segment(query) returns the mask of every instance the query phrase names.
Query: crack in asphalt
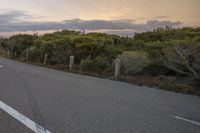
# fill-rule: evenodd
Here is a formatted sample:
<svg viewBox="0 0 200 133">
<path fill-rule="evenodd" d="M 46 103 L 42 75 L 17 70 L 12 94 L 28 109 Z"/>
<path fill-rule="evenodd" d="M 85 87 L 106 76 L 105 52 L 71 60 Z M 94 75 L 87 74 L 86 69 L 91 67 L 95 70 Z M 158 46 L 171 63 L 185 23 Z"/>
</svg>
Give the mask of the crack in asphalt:
<svg viewBox="0 0 200 133">
<path fill-rule="evenodd" d="M 22 81 L 24 86 L 23 88 L 25 92 L 28 97 L 28 100 L 30 104 L 33 115 L 34 118 L 36 123 L 38 124 L 36 126 L 39 130 L 41 126 L 44 128 L 44 132 L 46 132 L 45 129 L 46 129 L 45 124 L 40 111 L 38 104 L 34 95 L 31 90 L 31 88 L 28 84 L 24 77 L 21 75 L 16 71 L 15 71 L 18 76 L 19 74 L 19 77 Z"/>
</svg>

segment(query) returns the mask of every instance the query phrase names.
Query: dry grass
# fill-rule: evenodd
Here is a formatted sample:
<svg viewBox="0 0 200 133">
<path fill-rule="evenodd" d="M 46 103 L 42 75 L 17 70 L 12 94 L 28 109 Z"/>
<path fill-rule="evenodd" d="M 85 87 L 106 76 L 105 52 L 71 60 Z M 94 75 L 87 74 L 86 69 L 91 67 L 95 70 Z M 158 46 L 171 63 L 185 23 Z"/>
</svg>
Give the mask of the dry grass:
<svg viewBox="0 0 200 133">
<path fill-rule="evenodd" d="M 173 91 L 178 92 L 189 94 L 193 94 L 200 95 L 196 87 L 190 84 L 181 82 L 176 78 L 178 77 L 168 76 L 169 77 L 163 76 L 149 76 L 139 75 L 135 75 L 133 76 L 127 76 L 122 78 L 122 80 L 123 80 L 133 83 L 137 85 L 144 86 L 155 87 L 161 89 L 169 90 Z"/>
</svg>

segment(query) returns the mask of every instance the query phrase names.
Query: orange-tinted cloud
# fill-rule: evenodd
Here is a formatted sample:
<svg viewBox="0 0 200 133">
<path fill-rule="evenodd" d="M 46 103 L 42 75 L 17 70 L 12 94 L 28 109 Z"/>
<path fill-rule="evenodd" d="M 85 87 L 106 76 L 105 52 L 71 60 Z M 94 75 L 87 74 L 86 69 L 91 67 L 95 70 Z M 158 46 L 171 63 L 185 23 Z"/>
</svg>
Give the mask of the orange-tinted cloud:
<svg viewBox="0 0 200 133">
<path fill-rule="evenodd" d="M 55 21 L 59 21 L 67 19 L 80 18 L 85 20 L 98 19 L 108 20 L 121 19 L 130 19 L 134 20 L 138 18 L 151 18 L 158 16 L 168 16 L 168 19 L 164 18 L 159 18 L 163 20 L 180 21 L 187 25 L 196 25 L 200 23 L 200 19 L 199 15 L 200 9 L 200 0 L 1 0 L 0 2 L 1 8 L 8 8 L 20 10 L 25 10 L 37 15 L 42 16 L 47 16 L 46 20 L 50 19 Z M 138 19 L 138 23 L 143 23 L 147 21 L 147 19 L 139 20 Z"/>
</svg>

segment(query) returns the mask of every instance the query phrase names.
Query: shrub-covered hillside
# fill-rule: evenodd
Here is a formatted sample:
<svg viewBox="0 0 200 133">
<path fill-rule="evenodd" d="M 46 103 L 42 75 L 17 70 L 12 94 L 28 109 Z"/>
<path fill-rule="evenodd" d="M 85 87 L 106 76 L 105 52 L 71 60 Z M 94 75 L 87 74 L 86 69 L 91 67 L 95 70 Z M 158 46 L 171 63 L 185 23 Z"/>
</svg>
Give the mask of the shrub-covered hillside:
<svg viewBox="0 0 200 133">
<path fill-rule="evenodd" d="M 28 51 L 29 61 L 35 63 L 42 64 L 44 59 L 44 55 L 48 53 L 48 65 L 55 68 L 66 70 L 65 68 L 69 63 L 69 55 L 75 55 L 76 72 L 107 77 L 111 77 L 114 71 L 113 66 L 116 58 L 121 59 L 121 73 L 120 79 L 129 81 L 138 84 L 150 86 L 187 93 L 199 94 L 200 90 L 198 86 L 200 82 L 200 28 L 192 28 L 172 29 L 167 27 L 164 29 L 157 29 L 151 32 L 140 33 L 136 33 L 134 37 L 122 37 L 115 35 L 111 35 L 99 33 L 92 33 L 84 34 L 80 32 L 66 30 L 45 34 L 41 36 L 35 35 L 27 35 L 23 34 L 15 35 L 9 38 L 0 39 L 0 49 L 1 55 L 7 56 L 23 60 L 26 58 L 26 54 Z"/>
</svg>

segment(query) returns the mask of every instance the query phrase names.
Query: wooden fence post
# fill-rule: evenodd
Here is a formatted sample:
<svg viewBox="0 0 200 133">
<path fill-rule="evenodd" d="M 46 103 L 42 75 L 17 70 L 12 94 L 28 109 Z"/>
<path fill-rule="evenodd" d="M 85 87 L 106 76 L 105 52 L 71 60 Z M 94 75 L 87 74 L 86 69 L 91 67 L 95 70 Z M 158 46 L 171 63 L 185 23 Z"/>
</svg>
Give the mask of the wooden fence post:
<svg viewBox="0 0 200 133">
<path fill-rule="evenodd" d="M 72 70 L 73 68 L 74 60 L 74 56 L 70 56 L 70 59 L 69 70 Z"/>
<path fill-rule="evenodd" d="M 47 64 L 48 54 L 45 54 L 44 59 L 44 65 L 46 65 Z"/>
<path fill-rule="evenodd" d="M 119 76 L 120 72 L 121 60 L 120 59 L 116 59 L 115 66 L 115 78 L 116 80 Z"/>
</svg>

